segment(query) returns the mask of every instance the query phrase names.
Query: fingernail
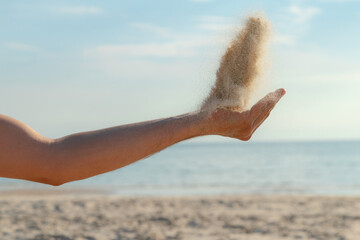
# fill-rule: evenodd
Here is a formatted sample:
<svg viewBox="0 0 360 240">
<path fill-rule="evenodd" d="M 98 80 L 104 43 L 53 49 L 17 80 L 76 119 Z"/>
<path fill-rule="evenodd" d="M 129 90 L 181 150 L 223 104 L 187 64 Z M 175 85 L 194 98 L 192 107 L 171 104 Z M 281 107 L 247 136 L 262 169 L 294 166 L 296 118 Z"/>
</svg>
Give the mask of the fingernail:
<svg viewBox="0 0 360 240">
<path fill-rule="evenodd" d="M 286 94 L 286 90 L 283 88 L 281 88 L 277 90 L 277 93 L 282 96 L 284 96 Z"/>
</svg>

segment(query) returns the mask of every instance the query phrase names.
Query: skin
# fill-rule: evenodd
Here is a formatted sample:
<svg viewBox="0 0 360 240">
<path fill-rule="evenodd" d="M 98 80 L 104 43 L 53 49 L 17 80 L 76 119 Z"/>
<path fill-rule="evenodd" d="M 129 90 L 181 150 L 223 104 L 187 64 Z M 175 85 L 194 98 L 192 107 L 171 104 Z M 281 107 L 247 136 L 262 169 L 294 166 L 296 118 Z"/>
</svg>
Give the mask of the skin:
<svg viewBox="0 0 360 240">
<path fill-rule="evenodd" d="M 88 132 L 77 133 L 57 139 L 52 139 L 44 137 L 23 123 L 7 116 L 0 115 L 0 177 L 22 179 L 57 186 L 69 182 L 87 178 L 120 168 L 153 154 L 181 141 L 195 137 L 209 135 L 219 135 L 234 138 L 245 141 L 249 140 L 255 131 L 269 115 L 271 111 L 285 93 L 285 89 L 279 89 L 264 97 L 249 110 L 241 112 L 224 109 L 218 109 L 211 113 L 205 112 L 194 112 L 172 117 L 120 126 Z"/>
</svg>

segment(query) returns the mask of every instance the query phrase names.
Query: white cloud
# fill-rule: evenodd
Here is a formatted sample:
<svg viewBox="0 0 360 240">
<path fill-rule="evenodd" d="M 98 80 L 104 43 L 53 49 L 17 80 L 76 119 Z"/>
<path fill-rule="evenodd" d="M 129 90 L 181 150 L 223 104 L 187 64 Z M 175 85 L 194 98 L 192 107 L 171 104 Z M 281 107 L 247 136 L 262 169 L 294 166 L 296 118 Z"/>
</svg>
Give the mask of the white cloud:
<svg viewBox="0 0 360 240">
<path fill-rule="evenodd" d="M 295 21 L 298 23 L 303 23 L 307 22 L 316 15 L 320 14 L 321 12 L 322 11 L 318 8 L 314 7 L 300 7 L 296 5 L 293 5 L 288 8 L 288 11 L 295 17 Z"/>
<path fill-rule="evenodd" d="M 235 25 L 231 24 L 230 19 L 225 17 L 219 16 L 208 15 L 206 16 L 202 16 L 199 18 L 199 22 L 198 27 L 204 30 L 215 31 L 229 31 L 233 29 Z"/>
<path fill-rule="evenodd" d="M 38 51 L 39 49 L 38 47 L 27 44 L 13 42 L 9 42 L 4 44 L 9 48 L 21 51 L 32 52 Z"/>
<path fill-rule="evenodd" d="M 194 26 L 198 29 L 209 31 L 228 32 L 234 29 L 235 27 L 231 22 L 229 18 L 218 16 L 207 15 L 205 16 L 196 17 L 195 21 L 198 23 Z M 168 28 L 144 22 L 134 22 L 129 25 L 135 28 L 146 32 L 155 34 L 157 35 L 174 39 L 191 39 L 195 36 L 189 35 L 185 35 Z"/>
<path fill-rule="evenodd" d="M 271 40 L 274 44 L 278 45 L 295 46 L 303 36 L 307 34 L 311 26 L 309 23 L 315 16 L 321 13 L 321 9 L 311 6 L 303 6 L 301 7 L 297 5 L 291 5 L 286 7 L 277 15 L 278 19 L 274 25 L 274 29 L 275 33 L 273 35 Z M 277 32 L 278 28 L 281 28 L 280 32 Z"/>
<path fill-rule="evenodd" d="M 201 29 L 213 31 L 229 31 L 233 29 L 235 27 L 230 24 L 213 23 L 202 23 L 204 24 L 200 24 L 199 26 Z"/>
<path fill-rule="evenodd" d="M 131 44 L 105 45 L 98 46 L 94 48 L 85 50 L 85 55 L 98 54 L 101 56 L 112 57 L 151 57 L 188 57 L 196 55 L 196 50 L 198 47 L 207 46 L 214 44 L 214 42 L 206 39 L 197 39 L 197 40 L 166 42 L 168 43 L 153 43 Z"/>
<path fill-rule="evenodd" d="M 80 15 L 95 15 L 100 14 L 104 11 L 100 8 L 95 6 L 73 6 L 71 7 L 60 7 L 56 9 L 56 12 L 63 14 Z"/>
<path fill-rule="evenodd" d="M 159 35 L 166 36 L 172 36 L 173 34 L 171 30 L 167 28 L 159 26 L 157 26 L 153 24 L 141 22 L 133 22 L 135 23 L 131 23 L 131 26 L 138 29 L 149 32 Z"/>
<path fill-rule="evenodd" d="M 325 83 L 334 82 L 338 82 L 340 81 L 344 83 L 345 82 L 360 83 L 360 73 L 358 72 L 355 72 L 351 73 L 347 73 L 327 74 L 315 74 L 308 79 L 308 81 L 313 81 Z"/>
<path fill-rule="evenodd" d="M 228 22 L 230 18 L 221 16 L 213 15 L 205 15 L 200 17 L 199 16 L 199 20 L 203 22 Z"/>
<path fill-rule="evenodd" d="M 176 56 L 180 55 L 185 56 L 192 55 L 192 51 L 189 51 L 188 46 L 181 46 L 179 43 L 175 42 L 173 43 L 160 44 L 156 43 L 134 44 L 107 45 L 99 46 L 96 49 L 97 52 L 102 55 L 112 56 L 116 55 L 119 56 L 130 56 L 139 57 L 143 56 L 164 57 Z"/>
<path fill-rule="evenodd" d="M 284 45 L 292 46 L 296 44 L 296 37 L 295 35 L 283 34 L 276 34 L 274 35 L 272 40 L 275 44 Z"/>
</svg>

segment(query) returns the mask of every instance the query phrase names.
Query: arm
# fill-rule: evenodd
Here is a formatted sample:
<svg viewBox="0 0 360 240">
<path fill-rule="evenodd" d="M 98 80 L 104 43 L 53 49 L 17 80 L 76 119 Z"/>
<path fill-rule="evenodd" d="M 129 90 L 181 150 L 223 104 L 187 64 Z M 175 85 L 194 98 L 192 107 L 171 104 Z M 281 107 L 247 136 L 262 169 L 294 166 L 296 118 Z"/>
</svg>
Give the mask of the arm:
<svg viewBox="0 0 360 240">
<path fill-rule="evenodd" d="M 120 168 L 159 151 L 178 142 L 194 137 L 206 135 L 220 135 L 245 140 L 249 140 L 253 133 L 267 117 L 276 104 L 285 93 L 283 88 L 269 94 L 247 111 L 241 112 L 219 109 L 210 114 L 205 112 L 196 112 L 168 118 L 120 126 L 94 131 L 74 134 L 58 139 L 49 139 L 42 136 L 21 122 L 5 116 L 0 115 L 0 177 L 23 179 L 54 185 L 60 185 L 67 182 L 83 179 Z"/>
</svg>

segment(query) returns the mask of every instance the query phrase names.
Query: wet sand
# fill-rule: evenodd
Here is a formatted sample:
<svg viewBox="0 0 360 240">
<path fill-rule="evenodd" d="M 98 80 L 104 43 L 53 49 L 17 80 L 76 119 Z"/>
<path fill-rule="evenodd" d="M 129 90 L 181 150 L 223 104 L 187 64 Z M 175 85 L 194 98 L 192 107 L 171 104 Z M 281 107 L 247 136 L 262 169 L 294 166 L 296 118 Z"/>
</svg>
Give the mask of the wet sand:
<svg viewBox="0 0 360 240">
<path fill-rule="evenodd" d="M 238 239 L 271 240 L 298 239 L 337 240 L 360 239 L 360 197 L 323 197 L 301 196 L 233 196 L 155 197 L 125 197 L 93 195 L 49 194 L 34 193 L 30 194 L 20 194 L 14 193 L 0 193 L 0 239 L 65 239 L 138 239 L 142 240 L 161 239 Z"/>
</svg>

